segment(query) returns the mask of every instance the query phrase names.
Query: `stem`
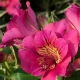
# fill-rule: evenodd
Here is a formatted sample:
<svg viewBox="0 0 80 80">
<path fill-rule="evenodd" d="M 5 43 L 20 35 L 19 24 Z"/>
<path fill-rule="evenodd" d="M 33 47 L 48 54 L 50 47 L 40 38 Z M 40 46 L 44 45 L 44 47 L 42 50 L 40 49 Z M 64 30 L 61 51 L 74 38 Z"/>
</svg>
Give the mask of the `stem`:
<svg viewBox="0 0 80 80">
<path fill-rule="evenodd" d="M 49 0 L 47 0 L 46 9 L 46 10 L 48 14 L 48 17 L 50 15 L 49 4 Z"/>
<path fill-rule="evenodd" d="M 0 29 L 6 27 L 7 23 L 6 24 L 0 25 Z"/>
<path fill-rule="evenodd" d="M 68 6 L 68 7 L 64 9 L 57 12 L 56 14 L 61 14 L 65 12 L 69 7 L 70 7 L 72 6 Z"/>
<path fill-rule="evenodd" d="M 11 71 L 10 68 L 7 62 L 5 62 L 5 65 L 6 69 L 10 75 Z"/>
<path fill-rule="evenodd" d="M 11 48 L 13 56 L 14 56 L 15 60 L 15 67 L 17 64 L 17 59 L 16 54 L 13 47 L 11 45 L 10 49 Z"/>
<path fill-rule="evenodd" d="M 0 18 L 8 12 L 5 11 L 0 14 Z"/>
</svg>

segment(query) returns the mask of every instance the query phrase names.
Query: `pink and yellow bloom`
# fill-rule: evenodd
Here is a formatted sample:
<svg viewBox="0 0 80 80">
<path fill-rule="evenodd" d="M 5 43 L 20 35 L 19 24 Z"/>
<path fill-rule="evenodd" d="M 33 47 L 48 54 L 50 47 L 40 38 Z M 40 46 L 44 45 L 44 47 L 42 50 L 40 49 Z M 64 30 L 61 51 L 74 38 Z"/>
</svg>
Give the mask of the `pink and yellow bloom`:
<svg viewBox="0 0 80 80">
<path fill-rule="evenodd" d="M 68 23 L 66 19 L 62 19 L 62 20 L 52 23 L 47 24 L 43 29 L 44 30 L 49 30 L 55 32 L 58 37 L 62 37 L 66 40 L 67 40 L 70 46 L 72 46 L 71 50 L 70 51 L 72 50 L 74 54 L 72 54 L 72 57 L 76 55 L 78 50 L 78 35 L 77 31 L 73 29 L 69 29 L 70 25 Z M 73 51 L 73 49 L 74 49 L 74 50 Z"/>
<path fill-rule="evenodd" d="M 22 46 L 23 44 L 24 48 L 19 50 L 19 53 L 18 53 L 20 61 L 21 61 L 21 66 L 24 71 L 31 74 L 35 76 L 42 76 L 41 80 L 56 80 L 57 75 L 61 76 L 65 76 L 66 72 L 66 69 L 68 65 L 71 60 L 72 53 L 73 54 L 75 53 L 71 50 L 72 48 L 72 43 L 70 47 L 70 45 L 69 40 L 65 40 L 65 39 L 56 35 L 57 34 L 52 31 L 48 30 L 44 30 L 42 31 L 41 31 L 34 35 L 30 36 L 27 37 L 23 39 Z M 67 36 L 68 38 L 68 35 Z"/>
<path fill-rule="evenodd" d="M 26 2 L 28 8 L 26 9 L 28 10 L 24 10 L 20 9 L 18 11 L 19 15 L 17 15 L 13 16 L 13 17 L 10 22 L 9 22 L 7 26 L 7 30 L 4 35 L 2 39 L 2 44 L 7 44 L 9 42 L 10 44 L 10 42 L 15 40 L 16 39 L 21 39 L 21 40 L 25 37 L 29 35 L 32 35 L 38 32 L 39 28 L 38 30 L 38 27 L 35 14 L 33 10 L 31 9 L 30 4 L 29 2 Z"/>
</svg>

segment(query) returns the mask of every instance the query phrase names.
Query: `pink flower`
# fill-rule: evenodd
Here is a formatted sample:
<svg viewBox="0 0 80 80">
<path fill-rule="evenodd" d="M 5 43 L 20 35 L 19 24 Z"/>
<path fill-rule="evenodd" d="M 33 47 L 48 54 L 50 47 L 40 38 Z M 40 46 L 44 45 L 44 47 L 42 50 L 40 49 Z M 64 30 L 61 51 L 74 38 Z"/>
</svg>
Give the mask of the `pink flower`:
<svg viewBox="0 0 80 80">
<path fill-rule="evenodd" d="M 78 30 L 80 34 L 80 28 L 79 25 L 80 27 L 79 19 L 80 21 L 79 17 L 80 19 L 79 15 L 80 11 L 79 13 L 80 9 L 79 7 L 78 7 L 74 4 L 73 3 L 69 9 L 68 7 L 68 9 L 65 13 L 66 16 L 72 26 L 70 26 L 74 29 Z M 71 15 L 70 16 L 70 14 L 71 14 Z"/>
<path fill-rule="evenodd" d="M 52 31 L 56 33 L 58 37 L 62 37 L 66 40 L 67 40 L 70 46 L 71 46 L 73 47 L 69 50 L 71 51 L 72 50 L 74 54 L 72 54 L 72 57 L 76 55 L 78 50 L 78 35 L 77 31 L 73 29 L 69 29 L 70 26 L 66 20 L 67 19 L 62 19 L 62 20 L 52 23 L 47 24 L 43 29 L 44 30 L 48 30 Z M 73 34 L 73 35 L 72 36 L 72 34 Z M 73 51 L 73 49 L 74 49 L 74 50 Z"/>
<path fill-rule="evenodd" d="M 19 8 L 21 4 L 20 4 L 19 0 L 0 0 L 0 6 L 4 7 L 5 9 L 6 7 L 6 11 L 10 14 L 14 15 L 18 15 L 17 9 Z"/>
<path fill-rule="evenodd" d="M 16 39 L 21 39 L 21 40 L 25 37 L 29 35 L 32 35 L 38 32 L 38 30 L 39 30 L 37 25 L 36 18 L 34 11 L 31 9 L 30 4 L 29 2 L 26 3 L 28 8 L 27 10 L 19 10 L 19 15 L 15 15 L 8 24 L 7 26 L 7 30 L 4 35 L 2 39 L 2 43 L 5 44 L 6 44 L 11 41 L 14 41 Z"/>
<path fill-rule="evenodd" d="M 80 7 L 79 7 L 74 4 L 73 3 L 69 9 L 68 7 L 68 9 L 65 13 L 67 20 L 71 26 L 70 28 L 75 29 L 78 33 L 79 37 L 78 35 L 79 41 L 79 45 L 80 43 Z"/>
<path fill-rule="evenodd" d="M 23 39 L 22 46 L 23 44 L 24 48 L 19 50 L 19 58 L 21 62 L 22 69 L 26 72 L 31 74 L 35 76 L 42 76 L 41 80 L 56 80 L 57 75 L 62 76 L 64 76 L 66 72 L 66 69 L 68 65 L 71 60 L 71 56 L 73 53 L 72 49 L 71 51 L 69 50 L 73 47 L 69 45 L 67 40 L 66 40 L 63 38 L 58 37 L 53 31 L 48 30 L 44 30 L 42 31 L 41 31 L 35 34 L 36 35 L 29 36 Z"/>
</svg>

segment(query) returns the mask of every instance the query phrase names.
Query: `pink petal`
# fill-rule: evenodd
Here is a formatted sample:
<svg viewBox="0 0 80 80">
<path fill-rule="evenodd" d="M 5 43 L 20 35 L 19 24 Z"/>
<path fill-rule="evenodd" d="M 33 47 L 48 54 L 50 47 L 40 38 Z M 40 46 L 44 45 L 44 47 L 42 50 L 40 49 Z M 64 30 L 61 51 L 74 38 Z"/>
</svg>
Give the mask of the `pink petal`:
<svg viewBox="0 0 80 80">
<path fill-rule="evenodd" d="M 68 49 L 68 45 L 66 41 L 62 38 L 60 38 L 56 40 L 53 42 L 53 45 L 57 48 L 58 48 L 59 53 L 61 57 L 61 62 L 66 55 L 67 55 Z"/>
<path fill-rule="evenodd" d="M 25 36 L 32 35 L 38 32 L 38 31 L 33 24 L 30 24 L 25 17 L 26 15 L 24 13 L 23 17 L 18 17 L 16 18 L 16 22 L 18 26 L 17 27 L 21 33 Z"/>
<path fill-rule="evenodd" d="M 64 19 L 61 20 L 53 23 L 47 24 L 44 28 L 44 30 L 49 30 L 60 33 L 60 34 L 64 34 L 65 29 L 66 31 L 67 25 L 66 20 Z"/>
<path fill-rule="evenodd" d="M 34 40 L 34 36 L 28 36 L 24 38 L 22 42 L 22 45 L 29 48 L 35 48 Z"/>
<path fill-rule="evenodd" d="M 66 72 L 66 70 L 71 60 L 71 58 L 70 54 L 67 54 L 61 63 L 56 66 L 56 69 L 57 75 L 64 76 L 65 76 Z"/>
<path fill-rule="evenodd" d="M 77 29 L 77 32 L 78 30 L 80 34 L 80 8 L 73 4 L 72 4 L 70 8 L 69 7 L 65 14 L 67 18 L 70 22 L 72 26 L 73 29 Z M 70 16 L 70 14 L 71 14 L 71 15 Z"/>
<path fill-rule="evenodd" d="M 16 16 L 14 16 L 7 25 L 6 30 L 7 28 L 7 31 L 13 28 L 16 28 L 16 25 L 14 21 L 16 20 Z"/>
<path fill-rule="evenodd" d="M 8 42 L 14 39 L 19 38 L 23 38 L 22 34 L 21 34 L 17 28 L 12 28 L 12 29 L 6 32 L 2 38 L 2 42 L 3 44 Z"/>
<path fill-rule="evenodd" d="M 9 14 L 14 15 L 20 15 L 18 13 L 18 9 L 19 9 L 21 5 L 19 1 L 20 0 L 11 0 L 7 7 L 6 6 L 6 10 Z"/>
<path fill-rule="evenodd" d="M 6 45 L 1 44 L 0 43 L 0 48 L 2 48 Z"/>
<path fill-rule="evenodd" d="M 35 53 L 33 50 L 29 50 L 28 48 L 28 50 L 26 49 L 24 50 L 19 50 L 18 55 L 21 62 L 21 66 L 24 71 L 28 73 L 32 73 L 33 70 L 37 68 L 35 67 L 38 66 L 39 68 L 37 61 L 38 55 L 36 54 Z M 31 69 L 32 67 L 34 67 L 32 71 Z M 35 65 L 33 66 L 32 65 L 35 63 Z"/>
<path fill-rule="evenodd" d="M 63 37 L 64 37 L 64 39 L 68 41 L 69 46 L 69 50 L 73 58 L 74 55 L 75 56 L 78 50 L 78 36 L 77 38 L 78 34 L 76 30 L 70 30 L 66 32 Z"/>
<path fill-rule="evenodd" d="M 28 9 L 27 10 L 29 17 L 32 19 L 33 23 L 38 30 L 38 25 L 36 20 L 36 16 L 34 12 L 30 6 L 30 2 L 28 0 L 26 3 Z"/>
<path fill-rule="evenodd" d="M 5 7 L 9 4 L 10 0 L 2 0 L 4 1 L 0 1 L 0 5 L 1 7 Z"/>
<path fill-rule="evenodd" d="M 49 72 L 44 74 L 42 78 L 40 79 L 43 80 L 56 80 L 57 77 L 56 72 L 57 71 L 53 70 Z"/>
<path fill-rule="evenodd" d="M 57 39 L 57 37 L 55 33 L 51 31 L 45 30 L 38 32 L 35 36 L 34 40 L 35 42 L 35 46 L 40 47 L 42 47 L 51 43 L 55 40 Z"/>
<path fill-rule="evenodd" d="M 30 71 L 31 69 L 31 74 L 34 76 L 42 76 L 43 75 L 45 71 L 43 70 L 42 69 L 39 65 L 38 61 L 37 63 L 35 62 L 36 63 L 32 64 L 31 68 Z"/>
</svg>

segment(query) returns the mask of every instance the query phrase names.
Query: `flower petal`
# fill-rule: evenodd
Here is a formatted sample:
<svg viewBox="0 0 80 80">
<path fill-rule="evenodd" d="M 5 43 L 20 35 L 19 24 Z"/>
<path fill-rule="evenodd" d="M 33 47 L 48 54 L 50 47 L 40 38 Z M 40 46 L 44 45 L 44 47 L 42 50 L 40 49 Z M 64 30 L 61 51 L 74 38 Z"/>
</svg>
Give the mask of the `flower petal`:
<svg viewBox="0 0 80 80">
<path fill-rule="evenodd" d="M 29 17 L 32 19 L 33 23 L 38 30 L 38 25 L 36 20 L 36 16 L 34 12 L 30 6 L 30 2 L 28 0 L 26 3 L 28 9 L 27 9 Z"/>
<path fill-rule="evenodd" d="M 68 9 L 65 13 L 65 14 L 67 18 L 70 22 L 70 24 L 71 24 L 73 29 L 77 29 L 80 34 L 80 8 L 78 7 L 74 4 L 73 3 L 69 9 L 68 7 Z M 70 16 L 70 14 L 71 14 L 71 15 Z"/>
<path fill-rule="evenodd" d="M 69 46 L 69 50 L 72 56 L 72 57 L 76 55 L 78 50 L 78 36 L 77 38 L 78 34 L 76 30 L 71 30 L 67 31 L 64 35 L 63 38 L 68 41 Z"/>
<path fill-rule="evenodd" d="M 56 72 L 57 71 L 53 70 L 49 72 L 44 74 L 42 78 L 40 79 L 43 80 L 56 80 L 57 77 Z"/>
<path fill-rule="evenodd" d="M 64 76 L 65 76 L 66 72 L 66 70 L 71 60 L 71 57 L 69 53 L 68 53 L 60 64 L 57 65 L 56 68 L 57 75 Z"/>
<path fill-rule="evenodd" d="M 23 13 L 25 14 L 22 13 L 23 16 L 20 16 L 16 18 L 16 21 L 17 27 L 21 33 L 25 36 L 32 35 L 38 32 L 38 28 L 37 30 L 33 24 L 32 24 L 30 20 L 29 21 L 29 22 L 26 20 L 30 18 L 26 18 L 26 12 Z M 28 15 L 27 14 L 27 16 L 28 16 Z"/>
<path fill-rule="evenodd" d="M 4 44 L 14 39 L 19 38 L 23 38 L 22 34 L 21 34 L 17 28 L 12 28 L 12 29 L 6 32 L 2 38 L 2 43 Z"/>
<path fill-rule="evenodd" d="M 21 5 L 19 1 L 20 0 L 8 0 L 10 1 L 7 7 L 6 6 L 6 10 L 9 14 L 14 15 L 20 15 L 18 13 L 18 9 L 19 9 Z"/>
<path fill-rule="evenodd" d="M 50 30 L 56 32 L 57 32 L 63 35 L 65 30 L 66 30 L 67 26 L 66 20 L 64 19 L 61 20 L 53 23 L 47 24 L 44 28 L 44 30 Z"/>
<path fill-rule="evenodd" d="M 53 42 L 53 45 L 57 48 L 58 48 L 59 53 L 61 57 L 61 62 L 66 55 L 68 51 L 68 45 L 66 41 L 62 38 L 60 38 L 56 40 Z"/>
<path fill-rule="evenodd" d="M 35 48 L 34 40 L 34 36 L 28 36 L 24 38 L 22 42 L 22 45 L 29 48 Z"/>
<path fill-rule="evenodd" d="M 19 58 L 21 62 L 21 66 L 24 71 L 28 73 L 31 73 L 35 68 L 36 70 L 36 66 L 38 66 L 39 67 L 37 63 L 36 65 L 38 56 L 36 53 L 35 54 L 33 50 L 29 50 L 28 48 L 28 50 L 26 49 L 24 50 L 19 50 L 18 53 Z M 32 67 L 34 67 L 32 71 L 31 68 L 34 63 L 36 64 Z"/>
<path fill-rule="evenodd" d="M 51 31 L 47 30 L 42 30 L 44 31 L 41 31 L 36 34 L 34 39 L 36 47 L 42 47 L 48 45 L 48 44 L 53 42 L 53 41 L 57 39 L 57 37 L 55 33 Z"/>
</svg>

